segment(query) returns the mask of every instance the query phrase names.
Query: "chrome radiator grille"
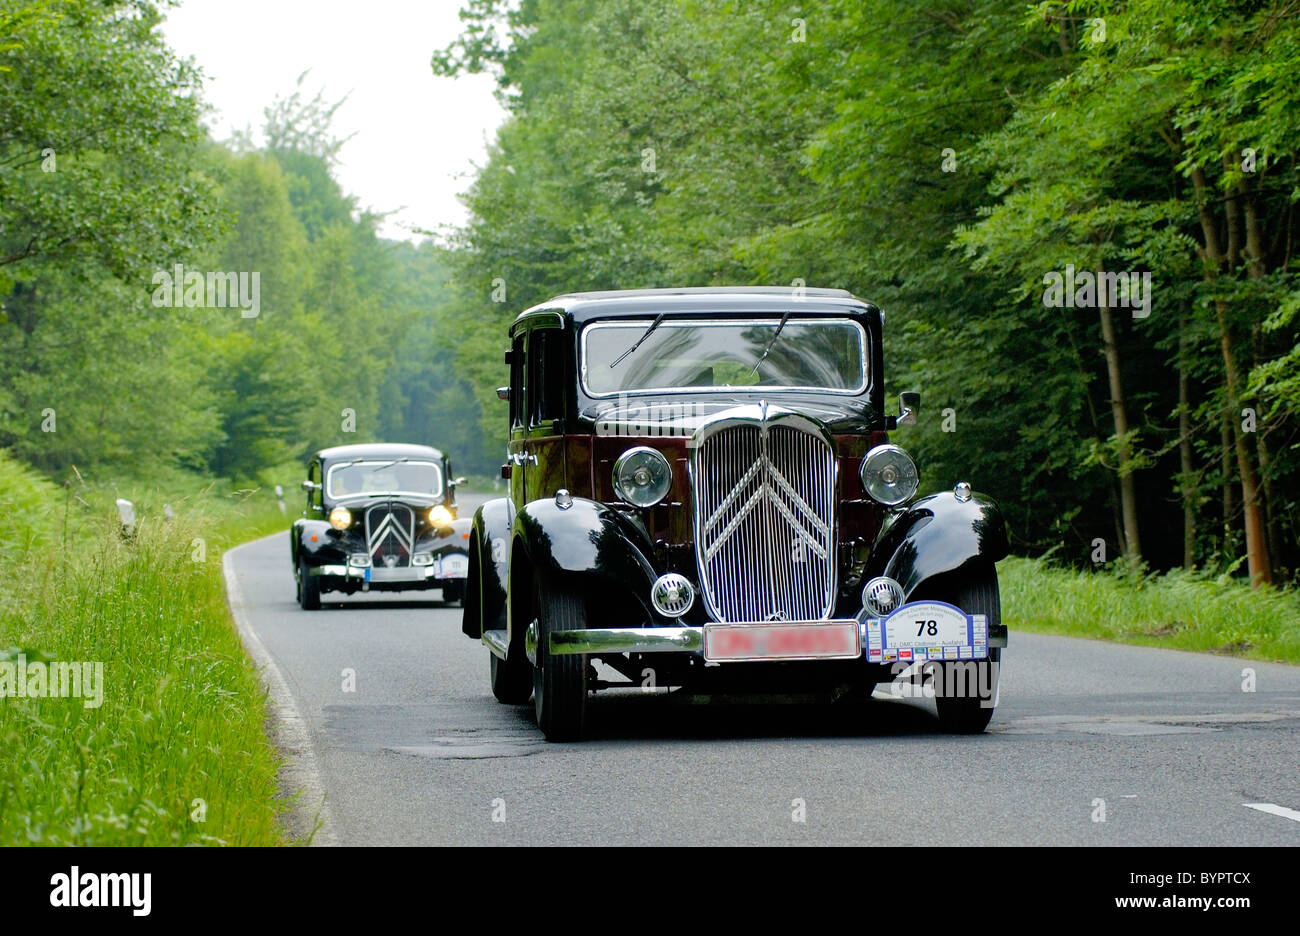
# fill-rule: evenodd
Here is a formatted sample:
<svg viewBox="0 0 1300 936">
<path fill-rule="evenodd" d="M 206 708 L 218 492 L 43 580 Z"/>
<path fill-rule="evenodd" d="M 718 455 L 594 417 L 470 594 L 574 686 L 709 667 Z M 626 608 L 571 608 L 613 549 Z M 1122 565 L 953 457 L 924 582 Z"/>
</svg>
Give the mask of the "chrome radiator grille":
<svg viewBox="0 0 1300 936">
<path fill-rule="evenodd" d="M 384 503 L 368 508 L 365 517 L 365 526 L 368 549 L 372 565 L 379 567 L 405 567 L 410 565 L 414 539 L 414 511 L 408 505 Z"/>
<path fill-rule="evenodd" d="M 828 440 L 797 417 L 769 423 L 766 407 L 760 420 L 732 421 L 706 431 L 697 441 L 693 469 L 696 545 L 705 600 L 717 621 L 826 620 L 832 611 L 835 585 L 834 512 L 835 458 Z"/>
</svg>

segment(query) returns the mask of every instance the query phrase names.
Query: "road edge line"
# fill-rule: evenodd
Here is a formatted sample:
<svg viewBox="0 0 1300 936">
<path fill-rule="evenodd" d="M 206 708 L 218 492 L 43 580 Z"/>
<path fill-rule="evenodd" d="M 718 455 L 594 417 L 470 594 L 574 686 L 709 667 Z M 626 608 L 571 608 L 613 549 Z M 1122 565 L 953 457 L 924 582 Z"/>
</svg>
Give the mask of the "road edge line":
<svg viewBox="0 0 1300 936">
<path fill-rule="evenodd" d="M 271 739 L 284 760 L 281 774 L 286 786 L 301 793 L 290 810 L 297 814 L 307 831 L 319 824 L 309 844 L 324 847 L 340 845 L 308 725 L 298 708 L 283 673 L 254 629 L 246 613 L 243 594 L 234 571 L 232 554 L 240 549 L 284 533 L 278 533 L 227 549 L 222 556 L 222 569 L 228 606 L 246 652 L 257 668 L 267 691 L 270 717 L 275 727 L 275 738 Z M 311 804 L 320 804 L 313 816 Z"/>
</svg>

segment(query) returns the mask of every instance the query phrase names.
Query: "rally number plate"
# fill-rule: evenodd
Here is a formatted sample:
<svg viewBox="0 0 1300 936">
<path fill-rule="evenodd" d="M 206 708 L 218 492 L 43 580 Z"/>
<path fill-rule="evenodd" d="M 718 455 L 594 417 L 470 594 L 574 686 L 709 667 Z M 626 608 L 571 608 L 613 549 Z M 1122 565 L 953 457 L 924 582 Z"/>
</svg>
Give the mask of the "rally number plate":
<svg viewBox="0 0 1300 936">
<path fill-rule="evenodd" d="M 867 624 L 867 656 L 869 662 L 884 662 L 916 660 L 955 660 L 984 659 L 989 655 L 986 615 L 969 615 L 949 603 L 934 601 L 921 601 L 904 605 L 884 619 L 868 619 Z"/>
</svg>

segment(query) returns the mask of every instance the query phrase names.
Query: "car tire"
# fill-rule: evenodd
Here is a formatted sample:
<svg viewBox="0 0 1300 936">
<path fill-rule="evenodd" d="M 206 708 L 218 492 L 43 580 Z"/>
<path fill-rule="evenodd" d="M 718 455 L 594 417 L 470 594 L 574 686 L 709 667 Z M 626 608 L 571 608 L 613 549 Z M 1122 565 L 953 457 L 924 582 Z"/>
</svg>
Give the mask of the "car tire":
<svg viewBox="0 0 1300 936">
<path fill-rule="evenodd" d="M 533 693 L 533 669 L 526 658 L 519 652 L 516 659 L 502 660 L 493 653 L 489 653 L 491 685 L 493 695 L 499 703 L 510 705 L 524 705 L 528 703 Z"/>
<path fill-rule="evenodd" d="M 581 597 L 565 591 L 538 584 L 535 589 L 538 629 L 537 663 L 533 670 L 533 694 L 537 722 L 547 741 L 557 742 L 581 740 L 584 732 L 587 697 L 587 657 L 580 654 L 552 655 L 548 652 L 550 633 L 586 629 L 586 609 Z"/>
<path fill-rule="evenodd" d="M 319 579 L 314 576 L 309 575 L 305 560 L 299 559 L 299 584 L 298 588 L 299 602 L 303 610 L 310 611 L 319 610 L 321 606 L 321 593 Z"/>
<path fill-rule="evenodd" d="M 950 601 L 969 615 L 984 614 L 990 629 L 1000 623 L 1000 596 L 996 570 L 989 565 L 959 580 Z M 995 709 L 978 696 L 969 694 L 962 697 L 935 696 L 940 726 L 946 732 L 960 734 L 978 734 L 986 730 Z M 977 663 L 977 685 L 990 687 L 992 695 L 990 702 L 997 700 L 1000 665 L 1000 648 L 990 649 L 989 659 Z"/>
<path fill-rule="evenodd" d="M 442 588 L 441 593 L 442 600 L 444 604 L 453 606 L 458 604 L 463 607 L 465 591 L 463 584 L 458 584 L 447 586 Z"/>
</svg>

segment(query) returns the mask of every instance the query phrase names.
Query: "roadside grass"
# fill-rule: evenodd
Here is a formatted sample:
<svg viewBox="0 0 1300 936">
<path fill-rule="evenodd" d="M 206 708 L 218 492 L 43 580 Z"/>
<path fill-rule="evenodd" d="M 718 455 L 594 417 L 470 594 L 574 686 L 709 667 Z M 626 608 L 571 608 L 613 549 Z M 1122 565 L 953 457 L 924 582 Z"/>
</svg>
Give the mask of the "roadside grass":
<svg viewBox="0 0 1300 936">
<path fill-rule="evenodd" d="M 0 506 L 17 497 L 35 519 L 0 534 L 0 552 L 11 565 L 0 599 L 0 663 L 70 661 L 103 663 L 102 706 L 89 708 L 82 698 L 0 698 L 0 844 L 63 845 L 286 844 L 279 817 L 288 804 L 277 788 L 278 755 L 266 737 L 265 691 L 232 626 L 224 594 L 220 558 L 224 548 L 289 526 L 269 492 L 231 492 L 196 483 L 189 490 L 161 492 L 141 486 L 109 489 L 80 484 L 66 491 L 20 469 L 0 452 Z M 135 535 L 122 536 L 112 500 L 121 495 L 136 503 Z M 170 503 L 174 517 L 164 520 L 162 503 Z"/>
<path fill-rule="evenodd" d="M 1010 557 L 998 564 L 1004 618 L 1010 629 L 1194 651 L 1211 652 L 1258 660 L 1300 664 L 1300 592 L 1273 588 L 1252 589 L 1243 581 L 1177 570 L 1155 576 L 1112 571 L 1090 572 L 1060 568 L 1045 560 Z"/>
</svg>

